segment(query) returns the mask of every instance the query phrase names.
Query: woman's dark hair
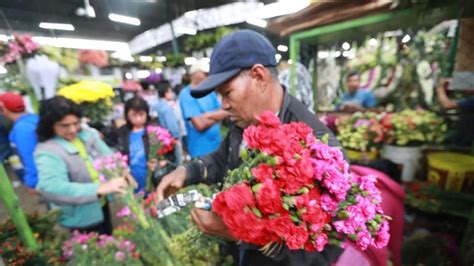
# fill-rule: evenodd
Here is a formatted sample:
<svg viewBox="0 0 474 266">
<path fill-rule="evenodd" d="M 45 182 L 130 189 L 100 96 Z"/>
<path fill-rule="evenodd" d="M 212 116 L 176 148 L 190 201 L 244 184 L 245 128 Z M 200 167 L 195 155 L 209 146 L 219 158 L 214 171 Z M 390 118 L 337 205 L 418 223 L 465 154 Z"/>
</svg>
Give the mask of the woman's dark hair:
<svg viewBox="0 0 474 266">
<path fill-rule="evenodd" d="M 172 88 L 169 82 L 167 81 L 161 81 L 161 82 L 157 84 L 156 88 L 157 88 L 159 98 L 162 99 L 164 98 L 166 93 L 170 90 L 172 90 Z"/>
<path fill-rule="evenodd" d="M 60 96 L 56 96 L 52 98 L 47 100 L 46 100 L 41 103 L 39 115 L 40 119 L 38 123 L 36 131 L 39 141 L 43 142 L 55 136 L 54 127 L 53 129 L 55 123 L 62 120 L 65 116 L 72 115 L 77 116 L 78 118 L 82 117 L 81 111 L 79 106 L 72 101 L 64 97 Z"/>
<path fill-rule="evenodd" d="M 135 96 L 129 100 L 125 103 L 124 112 L 125 117 L 127 126 L 130 129 L 134 128 L 130 120 L 129 122 L 128 116 L 128 112 L 133 109 L 133 110 L 138 111 L 144 111 L 147 115 L 147 120 L 146 124 L 148 124 L 151 120 L 150 116 L 149 115 L 149 106 L 147 102 L 142 98 L 138 96 Z"/>
</svg>

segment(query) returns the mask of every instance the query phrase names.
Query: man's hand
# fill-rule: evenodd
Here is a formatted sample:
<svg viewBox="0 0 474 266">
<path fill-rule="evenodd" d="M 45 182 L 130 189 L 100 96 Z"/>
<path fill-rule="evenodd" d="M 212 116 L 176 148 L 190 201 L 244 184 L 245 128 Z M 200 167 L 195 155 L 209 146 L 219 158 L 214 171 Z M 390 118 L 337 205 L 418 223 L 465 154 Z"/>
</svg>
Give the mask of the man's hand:
<svg viewBox="0 0 474 266">
<path fill-rule="evenodd" d="M 202 232 L 211 235 L 216 236 L 227 239 L 235 240 L 230 233 L 220 217 L 216 213 L 197 208 L 192 208 L 191 215 L 193 220 Z"/>
<path fill-rule="evenodd" d="M 157 195 L 157 201 L 160 201 L 164 199 L 164 198 L 176 193 L 177 191 L 183 187 L 186 179 L 186 168 L 182 167 L 178 167 L 177 169 L 163 177 L 163 178 L 156 189 Z"/>
</svg>

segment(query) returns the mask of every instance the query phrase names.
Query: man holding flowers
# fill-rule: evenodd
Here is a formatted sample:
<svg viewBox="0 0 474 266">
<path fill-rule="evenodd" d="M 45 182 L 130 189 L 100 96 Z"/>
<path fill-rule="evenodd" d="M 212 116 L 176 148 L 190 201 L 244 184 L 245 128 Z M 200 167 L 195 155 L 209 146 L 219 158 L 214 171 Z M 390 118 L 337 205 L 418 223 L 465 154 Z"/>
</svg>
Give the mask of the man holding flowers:
<svg viewBox="0 0 474 266">
<path fill-rule="evenodd" d="M 211 57 L 211 66 L 208 78 L 204 81 L 191 92 L 193 97 L 202 97 L 215 90 L 222 96 L 222 108 L 229 113 L 232 124 L 227 137 L 216 152 L 178 168 L 173 172 L 165 176 L 157 188 L 158 201 L 168 196 L 184 186 L 201 182 L 210 183 L 222 183 L 227 171 L 238 168 L 242 162 L 239 156 L 241 150 L 248 144 L 242 141 L 243 130 L 249 126 L 258 123 L 256 116 L 267 110 L 277 114 L 282 123 L 302 122 L 312 128 L 316 137 L 320 139 L 327 134 L 329 145 L 334 146 L 339 146 L 338 142 L 328 129 L 279 83 L 277 76 L 275 55 L 276 51 L 267 38 L 251 30 L 239 30 L 229 35 L 216 44 Z M 335 262 L 342 252 L 340 248 L 330 245 L 320 252 L 315 251 L 311 252 L 303 250 L 290 250 L 286 247 L 268 247 L 264 250 L 257 246 L 234 239 L 226 226 L 215 212 L 201 210 L 195 208 L 192 212 L 192 218 L 203 232 L 208 234 L 236 240 L 239 248 L 239 265 L 330 265 Z M 268 208 L 275 207 L 269 203 Z"/>
</svg>

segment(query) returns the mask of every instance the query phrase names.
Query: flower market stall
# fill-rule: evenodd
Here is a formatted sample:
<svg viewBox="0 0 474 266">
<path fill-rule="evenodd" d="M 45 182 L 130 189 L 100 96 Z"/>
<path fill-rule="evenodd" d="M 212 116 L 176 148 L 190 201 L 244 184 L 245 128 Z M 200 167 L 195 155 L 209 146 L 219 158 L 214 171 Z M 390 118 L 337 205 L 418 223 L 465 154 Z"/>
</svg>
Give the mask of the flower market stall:
<svg viewBox="0 0 474 266">
<path fill-rule="evenodd" d="M 393 3 L 382 1 L 365 1 L 364 3 L 346 2 L 324 2 L 313 5 L 297 13 L 279 18 L 270 23 L 269 28 L 274 32 L 290 38 L 290 61 L 306 64 L 312 71 L 315 110 L 336 134 L 348 157 L 353 163 L 386 168 L 386 161 L 397 166 L 403 185 L 408 194 L 406 202 L 408 218 L 405 235 L 408 239 L 403 252 L 407 265 L 428 260 L 414 254 L 421 251 L 412 243 L 422 243 L 422 239 L 429 239 L 438 233 L 454 237 L 451 248 L 461 255 L 461 260 L 472 256 L 473 229 L 471 185 L 474 181 L 470 164 L 473 160 L 473 141 L 462 142 L 462 135 L 471 130 L 464 130 L 458 124 L 473 124 L 472 113 L 446 112 L 436 88 L 443 82 L 443 78 L 453 76 L 456 80 L 449 85 L 452 90 L 473 89 L 462 82 L 469 82 L 468 72 L 458 72 L 466 67 L 465 61 L 471 56 L 464 56 L 459 64 L 460 53 L 464 53 L 474 9 L 473 3 L 462 1 L 425 1 L 421 3 L 413 1 L 400 1 Z M 346 80 L 353 71 L 360 73 L 360 87 L 372 93 L 377 98 L 377 106 L 361 112 L 349 113 L 338 110 L 343 102 L 343 96 L 347 91 Z M 424 227 L 416 221 L 430 216 L 439 217 L 439 221 L 425 224 L 430 232 L 416 240 L 417 226 Z M 434 256 L 441 263 L 442 259 L 454 263 L 462 263 L 457 255 Z M 291 66 L 291 91 L 299 90 L 293 62 Z M 458 228 L 452 231 L 436 228 L 440 224 L 449 224 L 450 219 L 454 219 L 451 226 Z M 432 249 L 443 249 L 432 245 Z M 464 45 L 457 44 L 464 39 Z"/>
<path fill-rule="evenodd" d="M 322 1 L 318 0 L 202 1 L 141 0 L 129 1 L 74 1 L 46 0 L 40 5 L 18 0 L 0 3 L 0 150 L 0 195 L 0 265 L 142 266 L 355 265 L 385 266 L 420 265 L 474 265 L 474 109 L 466 112 L 466 99 L 474 100 L 474 38 L 474 0 L 400 0 Z M 217 149 L 195 156 L 192 151 L 213 146 Z M 31 173 L 37 178 L 33 186 L 24 181 Z"/>
</svg>

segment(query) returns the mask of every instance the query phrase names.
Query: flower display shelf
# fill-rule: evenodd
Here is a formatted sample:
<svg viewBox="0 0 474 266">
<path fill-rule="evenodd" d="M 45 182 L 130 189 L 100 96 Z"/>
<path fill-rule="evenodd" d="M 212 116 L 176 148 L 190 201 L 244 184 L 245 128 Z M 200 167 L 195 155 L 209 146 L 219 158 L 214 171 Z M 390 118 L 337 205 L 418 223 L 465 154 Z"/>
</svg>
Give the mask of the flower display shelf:
<svg viewBox="0 0 474 266">
<path fill-rule="evenodd" d="M 432 184 L 417 182 L 412 182 L 407 185 L 406 189 L 407 195 L 405 203 L 409 206 L 421 211 L 434 214 L 443 214 L 466 219 L 467 223 L 463 236 L 461 246 L 461 252 L 465 253 L 467 250 L 471 241 L 474 240 L 474 194 L 446 191 Z"/>
</svg>

